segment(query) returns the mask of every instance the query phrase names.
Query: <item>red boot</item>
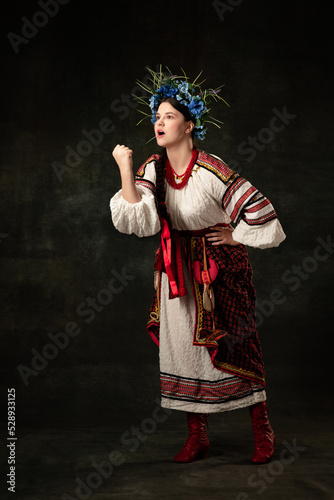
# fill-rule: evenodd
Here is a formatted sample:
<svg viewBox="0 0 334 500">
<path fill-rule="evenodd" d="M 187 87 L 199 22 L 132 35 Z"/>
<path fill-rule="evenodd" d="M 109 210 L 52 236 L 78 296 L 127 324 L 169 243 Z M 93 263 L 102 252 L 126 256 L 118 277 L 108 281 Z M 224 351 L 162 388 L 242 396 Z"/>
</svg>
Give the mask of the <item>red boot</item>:
<svg viewBox="0 0 334 500">
<path fill-rule="evenodd" d="M 174 462 L 178 462 L 187 463 L 192 462 L 198 458 L 201 457 L 205 458 L 209 449 L 209 441 L 207 436 L 205 427 L 207 422 L 206 415 L 198 413 L 187 413 L 188 437 L 182 449 L 174 458 Z"/>
<path fill-rule="evenodd" d="M 269 462 L 274 453 L 275 447 L 275 435 L 268 419 L 268 410 L 265 402 L 260 402 L 249 407 L 250 414 L 251 416 L 255 442 L 254 453 L 251 461 L 256 464 L 263 464 Z"/>
</svg>

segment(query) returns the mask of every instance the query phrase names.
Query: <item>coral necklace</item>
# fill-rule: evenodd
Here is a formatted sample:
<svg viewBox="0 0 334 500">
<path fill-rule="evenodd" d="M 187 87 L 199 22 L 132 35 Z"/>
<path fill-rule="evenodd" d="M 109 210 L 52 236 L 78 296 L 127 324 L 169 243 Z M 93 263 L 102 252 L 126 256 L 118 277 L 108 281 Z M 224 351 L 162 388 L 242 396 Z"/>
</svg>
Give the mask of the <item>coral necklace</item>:
<svg viewBox="0 0 334 500">
<path fill-rule="evenodd" d="M 193 168 L 196 162 L 198 155 L 198 149 L 194 146 L 191 159 L 189 164 L 185 172 L 182 176 L 178 176 L 173 169 L 167 157 L 165 164 L 166 168 L 166 179 L 170 186 L 176 189 L 182 189 L 187 183 L 190 177 Z M 177 183 L 174 178 L 182 178 L 181 182 Z"/>
</svg>

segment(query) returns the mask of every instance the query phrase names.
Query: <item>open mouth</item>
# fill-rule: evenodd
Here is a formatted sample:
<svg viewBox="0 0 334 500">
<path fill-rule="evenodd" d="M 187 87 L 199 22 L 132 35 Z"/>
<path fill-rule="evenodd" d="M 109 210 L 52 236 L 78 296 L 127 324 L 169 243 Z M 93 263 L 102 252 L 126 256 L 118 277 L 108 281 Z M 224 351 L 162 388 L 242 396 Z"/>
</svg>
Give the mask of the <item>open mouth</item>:
<svg viewBox="0 0 334 500">
<path fill-rule="evenodd" d="M 161 130 L 158 130 L 157 132 L 157 136 L 160 137 L 161 137 L 166 134 Z"/>
</svg>

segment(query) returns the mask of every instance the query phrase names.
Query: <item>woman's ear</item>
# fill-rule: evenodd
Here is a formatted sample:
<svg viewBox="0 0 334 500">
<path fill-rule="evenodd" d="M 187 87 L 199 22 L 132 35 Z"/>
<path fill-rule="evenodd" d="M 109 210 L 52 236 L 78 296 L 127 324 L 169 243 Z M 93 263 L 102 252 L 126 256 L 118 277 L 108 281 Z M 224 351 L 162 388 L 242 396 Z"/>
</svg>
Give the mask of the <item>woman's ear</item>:
<svg viewBox="0 0 334 500">
<path fill-rule="evenodd" d="M 188 123 L 187 121 L 186 133 L 191 133 L 194 127 L 194 125 L 193 121 L 189 121 Z"/>
</svg>

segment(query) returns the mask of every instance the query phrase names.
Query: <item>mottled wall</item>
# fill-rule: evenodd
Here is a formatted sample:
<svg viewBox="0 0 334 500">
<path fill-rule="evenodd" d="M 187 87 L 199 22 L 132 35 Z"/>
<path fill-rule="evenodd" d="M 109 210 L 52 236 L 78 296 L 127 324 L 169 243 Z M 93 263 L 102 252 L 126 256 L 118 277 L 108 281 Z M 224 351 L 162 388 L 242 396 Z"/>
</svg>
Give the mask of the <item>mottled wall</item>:
<svg viewBox="0 0 334 500">
<path fill-rule="evenodd" d="M 118 5 L 105 1 L 84 3 L 78 1 L 48 2 L 10 1 L 2 14 L 1 31 L 4 47 L 2 63 L 1 162 L 1 289 L 2 389 L 16 387 L 20 420 L 29 423 L 65 421 L 87 423 L 109 422 L 115 413 L 148 412 L 159 393 L 157 349 L 146 333 L 145 325 L 152 294 L 152 268 L 158 237 L 142 239 L 117 233 L 110 220 L 109 199 L 120 187 L 119 174 L 110 152 L 118 142 L 132 146 L 137 167 L 156 149 L 149 123 L 136 127 L 140 116 L 130 94 L 137 91 L 135 81 L 146 77 L 145 67 L 163 63 L 177 72 L 182 66 L 193 79 L 201 70 L 210 88 L 225 83 L 223 93 L 231 108 L 218 103 L 213 113 L 226 123 L 220 130 L 212 127 L 200 147 L 221 157 L 239 171 L 272 200 L 288 237 L 278 249 L 249 251 L 263 320 L 260 329 L 272 406 L 302 409 L 315 404 L 325 410 L 329 407 L 327 384 L 331 356 L 326 346 L 331 333 L 330 313 L 333 249 L 330 244 L 320 246 L 319 236 L 326 242 L 331 234 L 332 188 L 332 75 L 328 22 L 331 14 L 313 2 L 264 0 L 231 2 L 235 7 L 217 12 L 218 2 L 193 1 L 160 3 L 131 1 Z M 35 357 L 45 349 L 50 360 Z M 284 122 L 272 118 L 281 113 Z M 103 132 L 89 135 L 93 128 Z"/>
</svg>

